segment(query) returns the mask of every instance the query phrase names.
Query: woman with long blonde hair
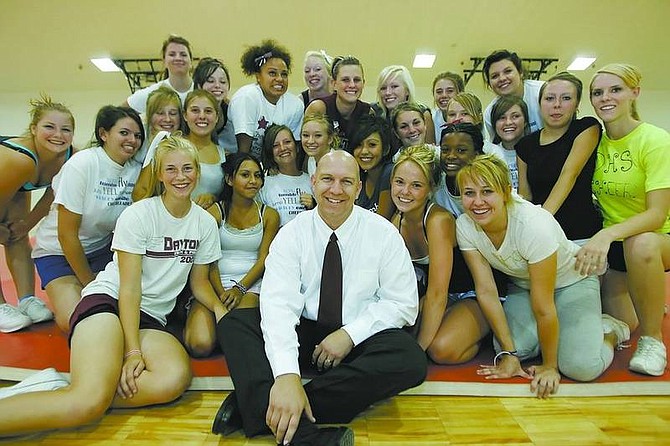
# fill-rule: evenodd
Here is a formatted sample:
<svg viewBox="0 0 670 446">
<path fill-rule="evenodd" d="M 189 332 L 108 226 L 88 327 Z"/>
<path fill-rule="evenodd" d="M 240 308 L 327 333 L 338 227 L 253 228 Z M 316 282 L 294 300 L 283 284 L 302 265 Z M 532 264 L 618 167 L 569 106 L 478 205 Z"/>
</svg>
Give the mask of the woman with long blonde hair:
<svg viewBox="0 0 670 446">
<path fill-rule="evenodd" d="M 625 321 L 634 329 L 639 325 L 640 335 L 636 350 L 629 364 L 630 369 L 640 373 L 657 376 L 663 374 L 667 363 L 665 346 L 662 339 L 662 325 L 665 297 L 665 271 L 670 269 L 670 167 L 670 135 L 664 130 L 641 120 L 637 110 L 636 101 L 640 93 L 641 74 L 636 67 L 626 64 L 610 64 L 597 71 L 590 84 L 590 97 L 594 110 L 603 123 L 605 130 L 598 146 L 592 189 L 604 216 L 604 227 L 585 244 L 577 255 L 577 264 L 581 271 L 599 270 L 610 264 L 603 282 L 603 305 L 606 311 Z"/>
<path fill-rule="evenodd" d="M 156 182 L 151 187 L 151 196 L 128 207 L 118 219 L 112 243 L 114 258 L 82 292 L 82 298 L 72 315 L 70 326 L 70 363 L 71 383 L 63 382 L 58 390 L 36 391 L 54 379 L 55 370 L 29 378 L 31 386 L 20 383 L 6 391 L 0 401 L 0 436 L 79 426 L 100 419 L 109 408 L 129 408 L 165 403 L 178 398 L 189 385 L 191 377 L 189 357 L 180 342 L 165 329 L 167 315 L 174 307 L 178 294 L 189 279 L 196 298 L 220 319 L 227 311 L 214 292 L 209 281 L 209 265 L 219 259 L 220 253 L 216 224 L 209 214 L 190 200 L 199 175 L 198 155 L 194 146 L 182 137 L 171 136 L 159 143 L 154 164 Z"/>
<path fill-rule="evenodd" d="M 31 248 L 28 238 L 29 231 L 47 214 L 54 197 L 50 182 L 73 152 L 72 143 L 75 123 L 74 118 L 69 109 L 62 104 L 53 101 L 46 95 L 39 99 L 31 101 L 31 122 L 26 132 L 20 137 L 0 137 L 0 163 L 3 167 L 3 173 L 0 177 L 0 244 L 4 245 L 9 269 L 17 291 L 19 302 L 17 307 L 7 304 L 0 287 L 0 332 L 11 332 L 22 329 L 36 322 L 51 320 L 54 316 L 44 303 L 35 296 L 34 266 L 31 256 Z M 42 197 L 31 210 L 30 206 L 32 191 L 40 188 L 47 188 Z"/>
<path fill-rule="evenodd" d="M 594 275 L 587 275 L 575 269 L 575 255 L 580 249 L 578 245 L 567 239 L 560 226 L 549 212 L 522 199 L 513 193 L 508 171 L 504 162 L 495 155 L 484 155 L 476 158 L 458 172 L 457 179 L 465 213 L 457 219 L 457 241 L 474 280 L 477 299 L 494 334 L 496 355 L 492 365 L 482 367 L 478 373 L 490 379 L 518 376 L 530 379 L 530 391 L 543 398 L 557 392 L 562 373 L 575 381 L 591 381 L 601 375 L 611 364 L 615 347 L 630 339 L 629 327 L 623 322 L 601 312 L 599 279 Z M 493 267 L 508 275 L 511 281 L 505 302 L 501 303 L 492 272 Z M 523 369 L 520 362 L 541 355 L 542 363 Z"/>
</svg>

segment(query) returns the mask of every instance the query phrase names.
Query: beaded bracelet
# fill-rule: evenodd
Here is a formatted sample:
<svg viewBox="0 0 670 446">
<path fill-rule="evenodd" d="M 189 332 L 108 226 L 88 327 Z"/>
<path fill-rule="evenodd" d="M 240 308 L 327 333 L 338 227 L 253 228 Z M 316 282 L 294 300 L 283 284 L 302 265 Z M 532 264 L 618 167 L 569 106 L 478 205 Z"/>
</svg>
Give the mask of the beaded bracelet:
<svg viewBox="0 0 670 446">
<path fill-rule="evenodd" d="M 138 355 L 142 356 L 142 354 L 141 350 L 137 349 L 133 349 L 129 351 L 124 355 L 124 359 L 126 359 L 131 356 L 135 354 L 140 354 Z"/>
<path fill-rule="evenodd" d="M 243 295 L 247 293 L 248 291 L 248 290 L 244 285 L 237 281 L 233 280 L 231 281 L 234 283 L 233 288 L 237 288 Z"/>
<path fill-rule="evenodd" d="M 517 352 L 516 350 L 512 351 L 508 351 L 505 350 L 501 351 L 495 355 L 493 363 L 494 363 L 494 367 L 497 367 L 498 360 L 503 356 L 508 355 L 512 356 L 517 357 Z"/>
</svg>

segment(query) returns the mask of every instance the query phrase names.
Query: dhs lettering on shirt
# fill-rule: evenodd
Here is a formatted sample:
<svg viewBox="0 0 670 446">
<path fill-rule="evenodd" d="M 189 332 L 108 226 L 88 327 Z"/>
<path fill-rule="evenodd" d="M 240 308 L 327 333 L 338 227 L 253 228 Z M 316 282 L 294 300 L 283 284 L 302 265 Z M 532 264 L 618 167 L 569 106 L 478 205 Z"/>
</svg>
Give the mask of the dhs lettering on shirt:
<svg viewBox="0 0 670 446">
<path fill-rule="evenodd" d="M 607 195 L 616 197 L 636 199 L 640 194 L 646 193 L 635 184 L 629 183 L 626 175 L 631 171 L 639 170 L 639 166 L 635 164 L 631 155 L 631 151 L 627 149 L 620 153 L 604 154 L 598 153 L 596 160 L 596 172 L 600 171 L 609 176 L 609 180 L 600 181 L 595 178 L 592 183 L 592 190 L 595 196 Z"/>
</svg>

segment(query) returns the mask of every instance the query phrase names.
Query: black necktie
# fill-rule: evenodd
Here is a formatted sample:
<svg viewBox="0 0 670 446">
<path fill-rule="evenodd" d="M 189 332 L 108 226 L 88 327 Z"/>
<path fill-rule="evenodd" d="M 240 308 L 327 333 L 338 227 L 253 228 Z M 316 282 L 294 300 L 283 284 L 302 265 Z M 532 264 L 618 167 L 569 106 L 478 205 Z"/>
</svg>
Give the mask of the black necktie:
<svg viewBox="0 0 670 446">
<path fill-rule="evenodd" d="M 339 329 L 342 325 L 342 262 L 336 234 L 333 232 L 326 247 L 322 271 L 318 317 L 317 324 L 333 329 Z"/>
</svg>

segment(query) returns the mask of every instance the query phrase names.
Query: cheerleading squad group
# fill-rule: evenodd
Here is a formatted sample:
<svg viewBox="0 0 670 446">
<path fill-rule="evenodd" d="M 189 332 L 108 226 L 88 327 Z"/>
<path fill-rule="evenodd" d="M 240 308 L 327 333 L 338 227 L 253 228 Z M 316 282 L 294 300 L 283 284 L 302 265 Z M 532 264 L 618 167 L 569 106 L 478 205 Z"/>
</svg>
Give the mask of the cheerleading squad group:
<svg viewBox="0 0 670 446">
<path fill-rule="evenodd" d="M 576 381 L 593 381 L 611 365 L 616 350 L 625 347 L 634 329 L 641 334 L 628 368 L 635 372 L 658 377 L 666 371 L 666 351 L 662 336 L 666 270 L 670 269 L 670 136 L 666 131 L 641 120 L 636 108 L 642 74 L 631 64 L 610 64 L 598 69 L 587 88 L 596 118 L 576 116 L 584 87 L 576 76 L 561 71 L 545 81 L 527 80 L 519 55 L 506 50 L 493 51 L 483 62 L 483 80 L 497 96 L 485 109 L 458 74 L 443 71 L 433 80 L 434 110 L 415 101 L 415 86 L 407 67 L 386 66 L 378 76 L 376 104 L 360 101 L 366 79 L 361 61 L 352 56 L 332 58 L 323 51 L 309 51 L 304 58 L 305 91 L 298 97 L 287 91 L 292 55 L 272 39 L 248 48 L 241 57 L 242 71 L 254 80 L 231 95 L 228 68 L 219 60 L 205 56 L 192 71 L 190 43 L 172 35 L 162 45 L 166 79 L 132 94 L 122 106 L 102 106 L 96 117 L 94 139 L 85 151 L 72 149 L 75 119 L 67 107 L 45 96 L 32 102 L 30 125 L 24 135 L 0 137 L 0 238 L 19 299 L 17 307 L 5 302 L 0 290 L 0 332 L 11 332 L 51 319 L 68 335 L 71 351 L 70 378 L 50 368 L 0 392 L 0 436 L 77 426 L 97 420 L 111 407 L 137 407 L 174 401 L 190 386 L 190 357 L 206 357 L 217 351 L 224 353 L 235 389 L 214 416 L 213 432 L 227 435 L 242 428 L 247 436 L 272 435 L 281 444 L 354 444 L 349 427 L 318 427 L 315 423 L 346 424 L 371 404 L 424 382 L 427 362 L 457 364 L 469 361 L 492 339 L 495 357 L 476 372 L 490 379 L 518 376 L 530 380 L 530 391 L 543 398 L 557 392 L 562 375 Z M 36 269 L 52 310 L 34 295 Z M 45 187 L 43 197 L 31 208 L 31 191 Z M 27 235 L 36 226 L 34 247 Z M 300 379 L 305 374 L 314 378 L 303 386 Z"/>
</svg>

